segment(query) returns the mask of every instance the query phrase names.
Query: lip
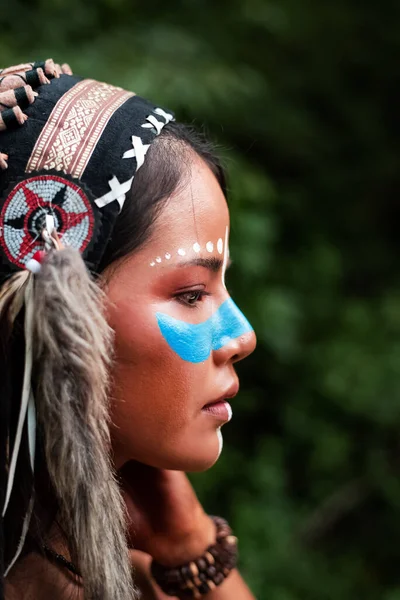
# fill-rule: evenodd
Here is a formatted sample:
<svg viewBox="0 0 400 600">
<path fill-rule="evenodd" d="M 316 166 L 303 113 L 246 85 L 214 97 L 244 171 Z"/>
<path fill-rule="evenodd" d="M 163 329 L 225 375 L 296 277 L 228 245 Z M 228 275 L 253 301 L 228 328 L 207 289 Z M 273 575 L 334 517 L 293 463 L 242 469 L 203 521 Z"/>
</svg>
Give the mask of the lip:
<svg viewBox="0 0 400 600">
<path fill-rule="evenodd" d="M 239 385 L 237 381 L 228 388 L 224 394 L 217 399 L 204 405 L 202 409 L 202 412 L 206 413 L 218 418 L 223 421 L 229 421 L 232 417 L 232 408 L 227 400 L 236 396 L 239 390 Z"/>
<path fill-rule="evenodd" d="M 232 408 L 228 402 L 224 400 L 214 403 L 209 404 L 202 408 L 202 412 L 210 415 L 217 418 L 223 422 L 227 422 L 231 420 L 232 416 Z"/>
</svg>

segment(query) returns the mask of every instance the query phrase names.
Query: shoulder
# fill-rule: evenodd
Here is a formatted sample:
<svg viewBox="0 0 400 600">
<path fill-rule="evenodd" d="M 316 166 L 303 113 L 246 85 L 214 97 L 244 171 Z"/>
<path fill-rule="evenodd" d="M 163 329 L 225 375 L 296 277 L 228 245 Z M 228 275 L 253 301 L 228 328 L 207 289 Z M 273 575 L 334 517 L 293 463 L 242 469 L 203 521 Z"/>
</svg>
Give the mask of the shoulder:
<svg viewBox="0 0 400 600">
<path fill-rule="evenodd" d="M 25 557 L 14 566 L 5 580 L 5 600 L 37 600 L 45 598 L 50 598 L 53 600 L 83 600 L 83 595 L 82 588 L 77 579 L 65 569 L 53 564 L 44 557 L 36 553 L 32 552 Z"/>
<path fill-rule="evenodd" d="M 77 580 L 69 571 L 50 562 L 39 554 L 31 553 L 16 564 L 6 579 L 5 584 L 5 600 L 41 600 L 46 597 L 55 600 L 84 600 L 82 588 Z M 131 551 L 131 560 L 134 571 L 134 579 L 136 586 L 139 590 L 141 600 L 169 600 L 171 599 L 160 591 L 153 583 L 150 576 L 150 569 L 151 557 L 143 552 Z"/>
</svg>

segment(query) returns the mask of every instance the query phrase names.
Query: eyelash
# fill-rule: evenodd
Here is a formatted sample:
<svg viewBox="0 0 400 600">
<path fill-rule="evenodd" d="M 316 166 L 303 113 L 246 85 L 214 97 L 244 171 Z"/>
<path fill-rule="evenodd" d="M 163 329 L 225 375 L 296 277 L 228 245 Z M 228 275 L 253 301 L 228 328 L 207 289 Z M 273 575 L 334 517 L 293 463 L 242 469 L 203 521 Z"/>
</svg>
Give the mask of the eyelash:
<svg viewBox="0 0 400 600">
<path fill-rule="evenodd" d="M 176 295 L 176 299 L 185 306 L 192 308 L 197 308 L 200 301 L 206 296 L 210 296 L 210 293 L 203 290 L 193 290 L 185 292 Z M 193 303 L 191 303 L 184 299 L 184 298 L 188 296 L 196 296 L 196 297 Z"/>
</svg>

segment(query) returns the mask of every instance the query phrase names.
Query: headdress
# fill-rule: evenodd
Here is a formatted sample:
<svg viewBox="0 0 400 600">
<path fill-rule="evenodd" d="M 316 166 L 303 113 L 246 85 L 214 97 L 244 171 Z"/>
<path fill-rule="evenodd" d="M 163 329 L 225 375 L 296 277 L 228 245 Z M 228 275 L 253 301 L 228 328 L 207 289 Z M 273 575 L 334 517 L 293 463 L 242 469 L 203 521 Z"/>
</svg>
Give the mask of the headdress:
<svg viewBox="0 0 400 600">
<path fill-rule="evenodd" d="M 98 270 L 117 218 L 130 191 L 136 171 L 141 167 L 150 144 L 173 117 L 171 113 L 121 88 L 96 81 L 73 76 L 69 67 L 48 60 L 0 70 L 0 285 L 0 342 L 3 362 L 8 368 L 0 383 L 0 506 L 3 518 L 0 530 L 0 548 L 6 551 L 0 558 L 6 575 L 22 551 L 34 503 L 33 484 L 36 451 L 43 451 L 73 551 L 78 555 L 85 535 L 87 546 L 108 545 L 108 553 L 121 554 L 119 565 L 121 583 L 119 588 L 106 562 L 110 554 L 103 552 L 104 559 L 87 558 L 83 574 L 88 598 L 125 598 L 129 576 L 123 538 L 123 515 L 117 487 L 108 461 L 107 371 L 110 359 L 110 333 L 102 313 L 100 289 L 91 281 L 88 271 Z M 114 515 L 104 517 L 105 527 L 100 533 L 93 525 L 91 515 L 103 509 L 107 501 Z M 7 538 L 10 519 L 19 526 L 18 539 L 2 544 L 1 536 Z M 43 448 L 37 448 L 36 427 L 40 429 Z"/>
</svg>

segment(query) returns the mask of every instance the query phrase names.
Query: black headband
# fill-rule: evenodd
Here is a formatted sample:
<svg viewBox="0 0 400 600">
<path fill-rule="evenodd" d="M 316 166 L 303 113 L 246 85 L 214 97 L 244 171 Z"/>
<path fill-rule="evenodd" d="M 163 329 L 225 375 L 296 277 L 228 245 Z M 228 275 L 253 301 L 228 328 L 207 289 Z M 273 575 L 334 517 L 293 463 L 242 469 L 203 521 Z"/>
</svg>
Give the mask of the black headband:
<svg viewBox="0 0 400 600">
<path fill-rule="evenodd" d="M 132 93 L 110 85 L 61 73 L 50 82 L 37 88 L 39 94 L 31 103 L 27 102 L 26 88 L 15 90 L 15 107 L 0 114 L 6 114 L 0 133 L 0 151 L 3 155 L 3 165 L 7 156 L 8 169 L 0 169 L 0 280 L 22 268 L 43 245 L 40 233 L 46 214 L 52 214 L 61 241 L 80 250 L 86 263 L 91 270 L 96 271 L 111 235 L 114 224 L 132 184 L 135 173 L 143 163 L 147 149 L 166 123 L 173 119 L 173 115 Z M 15 88 L 18 77 L 26 77 L 26 71 L 22 75 L 4 70 L 0 78 L 0 101 L 3 89 Z M 21 126 L 15 127 L 21 120 L 21 107 L 28 118 Z"/>
</svg>

